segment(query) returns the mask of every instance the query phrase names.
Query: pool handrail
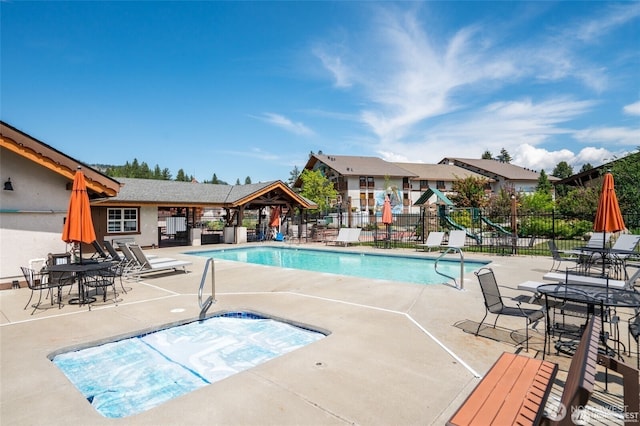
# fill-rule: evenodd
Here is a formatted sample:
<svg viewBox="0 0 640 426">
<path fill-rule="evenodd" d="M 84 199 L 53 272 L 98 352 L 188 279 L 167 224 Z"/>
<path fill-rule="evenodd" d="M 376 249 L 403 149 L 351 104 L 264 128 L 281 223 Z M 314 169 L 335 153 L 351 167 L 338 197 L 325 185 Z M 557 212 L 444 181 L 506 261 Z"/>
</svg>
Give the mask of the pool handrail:
<svg viewBox="0 0 640 426">
<path fill-rule="evenodd" d="M 215 271 L 214 258 L 211 257 L 207 259 L 199 287 L 198 294 L 198 300 L 199 306 L 201 310 L 199 316 L 200 321 L 204 318 L 209 308 L 216 302 L 215 295 Z M 211 264 L 211 280 L 212 292 L 210 296 L 203 302 L 202 300 L 204 287 L 209 266 Z"/>
</svg>

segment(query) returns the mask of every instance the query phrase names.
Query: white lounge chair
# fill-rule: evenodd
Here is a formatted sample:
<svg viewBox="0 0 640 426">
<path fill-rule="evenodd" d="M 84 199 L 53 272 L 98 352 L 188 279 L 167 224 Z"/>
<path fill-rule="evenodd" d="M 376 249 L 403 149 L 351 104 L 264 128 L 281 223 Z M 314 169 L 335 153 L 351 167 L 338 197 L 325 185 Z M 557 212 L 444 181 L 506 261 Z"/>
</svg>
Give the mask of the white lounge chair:
<svg viewBox="0 0 640 426">
<path fill-rule="evenodd" d="M 449 236 L 448 241 L 445 247 L 450 248 L 461 249 L 465 246 L 466 236 L 466 231 L 462 230 L 453 230 L 449 232 Z"/>
<path fill-rule="evenodd" d="M 629 288 L 629 284 L 635 281 L 639 273 L 634 274 L 633 281 L 631 279 L 627 281 L 612 279 L 608 279 L 604 277 L 587 276 L 585 275 L 551 272 L 543 275 L 543 280 L 551 281 L 557 283 L 584 284 L 595 285 L 604 287 L 608 286 L 612 288 Z"/>
<path fill-rule="evenodd" d="M 126 243 L 118 242 L 117 244 L 119 248 L 123 254 L 125 258 L 129 263 L 129 265 L 133 265 L 135 267 L 139 262 L 139 261 L 134 254 L 131 249 L 132 246 L 138 246 L 134 243 Z M 150 263 L 158 262 L 162 262 L 174 260 L 175 259 L 169 258 L 161 258 L 155 255 L 144 255 Z"/>
<path fill-rule="evenodd" d="M 326 241 L 326 244 L 332 243 L 337 245 L 340 244 L 346 246 L 350 243 L 355 243 L 359 242 L 359 238 L 361 233 L 361 228 L 340 228 L 338 235 L 335 240 L 330 240 Z"/>
<path fill-rule="evenodd" d="M 427 239 L 424 243 L 416 244 L 416 250 L 421 249 L 425 251 L 431 251 L 432 248 L 438 248 L 442 246 L 445 233 L 440 231 L 433 231 L 428 234 Z"/>
<path fill-rule="evenodd" d="M 139 268 L 131 274 L 137 277 L 144 274 L 160 271 L 175 270 L 182 269 L 186 274 L 186 266 L 191 265 L 193 262 L 167 258 L 162 258 L 167 260 L 152 262 L 148 259 L 141 248 L 137 245 L 127 245 L 139 263 Z"/>
</svg>

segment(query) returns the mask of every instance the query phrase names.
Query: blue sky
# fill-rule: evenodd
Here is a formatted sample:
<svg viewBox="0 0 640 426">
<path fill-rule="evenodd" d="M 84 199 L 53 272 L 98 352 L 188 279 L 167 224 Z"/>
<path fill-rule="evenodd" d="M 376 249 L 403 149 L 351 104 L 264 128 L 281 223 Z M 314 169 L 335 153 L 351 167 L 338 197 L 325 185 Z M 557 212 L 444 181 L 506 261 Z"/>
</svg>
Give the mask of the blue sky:
<svg viewBox="0 0 640 426">
<path fill-rule="evenodd" d="M 559 161 L 568 161 L 576 173 L 585 161 L 595 166 L 640 147 L 640 2 L 418 2 L 356 1 L 98 2 L 43 2 L 1 1 L 1 120 L 86 163 L 121 164 L 134 159 L 169 169 L 174 176 L 180 168 L 201 181 L 217 177 L 228 182 L 287 180 L 294 166 L 302 169 L 311 151 L 328 154 L 376 156 L 392 161 L 436 163 L 444 157 L 479 158 L 487 149 L 497 156 L 504 147 L 517 165 L 550 172 Z"/>
</svg>

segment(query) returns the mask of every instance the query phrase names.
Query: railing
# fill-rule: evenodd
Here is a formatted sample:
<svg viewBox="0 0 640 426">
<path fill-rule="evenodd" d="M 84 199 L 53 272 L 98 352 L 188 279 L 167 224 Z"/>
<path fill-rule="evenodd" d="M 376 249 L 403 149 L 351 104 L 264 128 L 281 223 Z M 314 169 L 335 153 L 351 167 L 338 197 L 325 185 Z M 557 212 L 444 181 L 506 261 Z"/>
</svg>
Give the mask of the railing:
<svg viewBox="0 0 640 426">
<path fill-rule="evenodd" d="M 417 242 L 424 242 L 430 231 L 447 231 L 451 229 L 464 229 L 468 236 L 464 251 L 471 252 L 493 253 L 503 255 L 519 254 L 524 255 L 550 255 L 547 240 L 555 240 L 559 249 L 563 250 L 583 246 L 593 230 L 593 222 L 563 216 L 556 212 L 544 213 L 529 213 L 519 212 L 515 218 L 510 215 L 494 215 L 479 209 L 455 209 L 447 215 L 441 215 L 436 210 L 422 214 L 393 214 L 393 222 L 390 226 L 391 247 L 413 248 Z M 360 239 L 361 244 L 374 245 L 378 234 L 385 229 L 381 222 L 380 214 L 359 216 L 353 212 L 350 223 L 347 215 L 343 216 L 342 225 L 362 228 Z M 304 219 L 309 239 L 330 229 L 337 229 L 338 223 L 326 223 L 327 213 L 317 216 L 307 215 Z M 629 232 L 636 234 L 640 234 L 640 212 L 622 213 Z M 300 217 L 295 217 L 291 223 L 300 223 Z M 514 222 L 516 226 L 516 233 L 512 232 Z M 322 223 L 316 220 L 323 219 Z"/>
<path fill-rule="evenodd" d="M 434 269 L 436 273 L 440 275 L 448 278 L 453 280 L 455 285 L 457 289 L 464 290 L 464 255 L 461 249 L 454 247 L 449 247 L 435 260 L 434 265 Z M 443 258 L 450 252 L 458 252 L 460 256 L 460 284 L 457 283 L 456 278 L 441 272 L 437 269 L 439 261 Z"/>
<path fill-rule="evenodd" d="M 213 258 L 207 259 L 201 280 L 198 292 L 198 300 L 199 306 L 201 310 L 199 315 L 199 319 L 202 320 L 204 319 L 209 308 L 216 302 L 215 297 L 215 267 Z M 203 292 L 207 274 L 210 265 L 211 267 L 211 283 L 212 291 L 211 295 L 203 303 Z"/>
</svg>

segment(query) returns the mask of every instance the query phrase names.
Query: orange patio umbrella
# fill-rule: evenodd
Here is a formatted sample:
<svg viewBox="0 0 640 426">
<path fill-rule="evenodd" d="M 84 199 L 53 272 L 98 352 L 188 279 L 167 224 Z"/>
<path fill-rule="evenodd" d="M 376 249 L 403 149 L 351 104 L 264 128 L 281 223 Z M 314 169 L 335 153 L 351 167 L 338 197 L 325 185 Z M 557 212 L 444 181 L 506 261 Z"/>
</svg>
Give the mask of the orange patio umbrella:
<svg viewBox="0 0 640 426">
<path fill-rule="evenodd" d="M 612 173 L 605 173 L 601 192 L 599 200 L 594 223 L 594 231 L 599 232 L 614 232 L 624 230 L 625 226 L 618 202 L 614 187 L 614 179 Z"/>
<path fill-rule="evenodd" d="M 594 222 L 594 231 L 599 232 L 603 232 L 603 250 L 605 249 L 606 241 L 605 236 L 607 232 L 617 232 L 625 229 L 624 221 L 622 217 L 614 187 L 614 181 L 612 173 L 605 173 L 602 188 Z M 603 276 L 605 272 L 605 263 L 603 257 L 602 269 Z"/>
<path fill-rule="evenodd" d="M 388 196 L 385 196 L 385 199 L 382 210 L 382 223 L 386 225 L 390 225 L 391 224 L 393 220 L 392 216 L 392 212 L 390 200 Z"/>
<path fill-rule="evenodd" d="M 279 206 L 276 206 L 271 212 L 270 220 L 269 222 L 269 226 L 274 228 L 278 228 L 278 232 L 279 231 L 280 223 L 280 218 L 281 210 Z"/>
<path fill-rule="evenodd" d="M 387 240 L 391 239 L 390 238 L 390 226 L 393 221 L 391 205 L 389 197 L 385 195 L 385 200 L 383 204 L 382 211 L 382 223 L 386 225 Z"/>
<path fill-rule="evenodd" d="M 78 170 L 75 175 L 67 214 L 62 233 L 62 240 L 68 243 L 80 243 L 80 262 L 82 262 L 82 243 L 90 244 L 97 239 L 92 221 L 89 199 L 84 175 L 82 171 Z"/>
</svg>

